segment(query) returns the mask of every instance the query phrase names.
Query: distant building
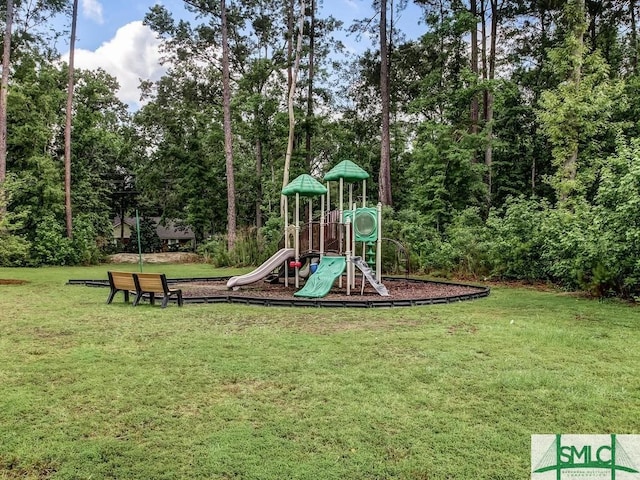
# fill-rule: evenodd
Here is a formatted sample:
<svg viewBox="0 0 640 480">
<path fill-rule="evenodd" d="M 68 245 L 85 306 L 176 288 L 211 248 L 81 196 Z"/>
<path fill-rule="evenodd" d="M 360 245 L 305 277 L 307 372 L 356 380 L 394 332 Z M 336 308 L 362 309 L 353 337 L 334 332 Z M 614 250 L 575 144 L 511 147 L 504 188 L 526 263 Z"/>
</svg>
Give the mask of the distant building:
<svg viewBox="0 0 640 480">
<path fill-rule="evenodd" d="M 190 227 L 182 225 L 181 220 L 166 220 L 164 225 L 160 225 L 161 217 L 144 217 L 148 220 L 153 221 L 156 226 L 156 232 L 162 243 L 162 251 L 176 251 L 180 249 L 195 249 L 196 242 L 195 235 Z M 136 219 L 133 217 L 125 217 L 123 223 L 119 217 L 115 217 L 112 222 L 114 243 L 119 243 L 125 245 L 129 243 L 136 224 Z"/>
</svg>

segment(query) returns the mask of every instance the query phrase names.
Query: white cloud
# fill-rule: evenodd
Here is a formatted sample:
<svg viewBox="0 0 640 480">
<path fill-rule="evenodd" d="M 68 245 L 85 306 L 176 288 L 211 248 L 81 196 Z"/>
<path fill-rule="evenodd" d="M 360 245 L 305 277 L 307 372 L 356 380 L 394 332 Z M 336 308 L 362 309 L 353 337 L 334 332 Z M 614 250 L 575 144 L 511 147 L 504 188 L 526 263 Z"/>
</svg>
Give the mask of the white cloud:
<svg viewBox="0 0 640 480">
<path fill-rule="evenodd" d="M 103 8 L 101 3 L 97 0 L 82 0 L 82 12 L 83 16 L 92 20 L 99 24 L 104 24 L 103 12 Z"/>
<path fill-rule="evenodd" d="M 120 86 L 118 97 L 124 102 L 135 108 L 140 106 L 138 87 L 141 79 L 157 80 L 165 72 L 165 68 L 160 65 L 159 41 L 151 29 L 143 25 L 141 21 L 134 21 L 119 28 L 112 39 L 104 43 L 94 51 L 79 49 L 75 51 L 74 63 L 76 68 L 87 69 L 96 69 L 100 67 L 118 79 Z M 68 58 L 68 53 L 61 58 Z"/>
<path fill-rule="evenodd" d="M 359 11 L 361 10 L 360 5 L 353 0 L 345 0 L 344 3 L 349 9 L 355 11 Z"/>
</svg>

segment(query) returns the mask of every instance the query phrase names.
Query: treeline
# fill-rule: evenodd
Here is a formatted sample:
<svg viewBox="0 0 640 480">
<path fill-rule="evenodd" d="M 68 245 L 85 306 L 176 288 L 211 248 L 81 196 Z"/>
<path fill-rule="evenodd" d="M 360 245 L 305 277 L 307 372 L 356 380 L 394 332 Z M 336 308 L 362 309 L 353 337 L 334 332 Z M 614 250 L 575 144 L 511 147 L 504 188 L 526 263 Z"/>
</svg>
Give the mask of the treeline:
<svg viewBox="0 0 640 480">
<path fill-rule="evenodd" d="M 374 2 L 376 17 L 345 26 L 333 18 L 321 18 L 316 1 L 220 1 L 186 0 L 192 19 L 179 19 L 157 4 L 144 20 L 161 38 L 167 73 L 157 82 L 143 81 L 144 106 L 132 113 L 116 98 L 117 81 L 102 71 L 77 71 L 73 115 L 72 172 L 73 235 L 69 238 L 64 229 L 63 138 L 66 67 L 58 62 L 43 29 L 19 21 L 29 15 L 16 15 L 8 90 L 6 175 L 0 235 L 0 264 L 9 265 L 93 262 L 112 245 L 111 218 L 138 210 L 144 215 L 181 220 L 192 227 L 202 248 L 222 262 L 259 260 L 263 242 L 278 236 L 282 185 L 302 172 L 320 175 L 342 160 L 351 159 L 372 174 L 372 189 L 386 205 L 385 234 L 409 245 L 413 269 L 422 272 L 551 282 L 604 295 L 640 296 L 640 76 L 638 70 L 638 7 L 635 0 L 501 0 L 419 0 L 425 34 L 408 42 L 394 23 L 403 5 Z M 345 28 L 353 35 L 377 40 L 363 55 L 353 56 L 335 38 Z M 69 5 L 50 1 L 52 11 Z M 29 4 L 15 2 L 18 13 Z"/>
</svg>

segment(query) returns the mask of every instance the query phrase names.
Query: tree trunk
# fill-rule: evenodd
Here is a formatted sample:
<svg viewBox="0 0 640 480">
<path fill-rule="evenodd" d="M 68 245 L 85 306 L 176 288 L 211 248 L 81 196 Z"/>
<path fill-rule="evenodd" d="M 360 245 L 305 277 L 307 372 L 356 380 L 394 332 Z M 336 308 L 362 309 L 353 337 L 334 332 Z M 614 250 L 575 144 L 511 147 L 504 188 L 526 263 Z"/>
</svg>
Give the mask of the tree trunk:
<svg viewBox="0 0 640 480">
<path fill-rule="evenodd" d="M 314 69 L 315 39 L 315 14 L 316 4 L 315 0 L 311 0 L 311 13 L 309 35 L 309 52 L 308 81 L 307 106 L 306 133 L 305 148 L 308 171 L 312 171 L 312 153 L 311 149 L 312 143 L 312 134 L 314 110 L 313 105 L 313 95 Z"/>
<path fill-rule="evenodd" d="M 488 37 L 487 32 L 487 10 L 486 6 L 488 0 L 481 0 L 480 19 L 481 17 L 481 42 L 482 46 L 481 51 L 481 63 L 482 67 L 481 72 L 482 79 L 485 83 L 483 91 L 483 106 L 482 104 L 483 111 L 482 118 L 483 122 L 486 122 L 487 116 L 487 103 L 486 99 L 487 95 L 486 81 L 488 78 L 488 54 L 487 41 Z"/>
<path fill-rule="evenodd" d="M 494 99 L 492 90 L 493 86 L 491 84 L 485 89 L 486 135 L 485 163 L 487 174 L 487 201 L 489 208 L 492 200 L 492 147 L 493 135 L 492 131 L 493 127 Z M 488 79 L 491 83 L 495 79 L 496 47 L 497 26 L 498 18 L 498 7 L 497 0 L 490 0 L 491 10 L 491 20 L 490 49 L 488 59 Z M 486 38 L 484 42 L 486 45 Z"/>
<path fill-rule="evenodd" d="M 293 52 L 294 50 L 293 45 L 295 33 L 294 30 L 294 15 L 295 5 L 294 0 L 289 0 L 289 3 L 287 11 L 287 29 L 288 33 L 287 44 L 287 75 L 288 81 L 287 86 L 289 91 L 293 82 L 293 73 L 292 69 L 293 61 Z"/>
<path fill-rule="evenodd" d="M 478 39 L 477 24 L 475 24 L 471 31 L 471 70 L 475 75 L 477 79 L 479 71 L 478 64 Z M 478 133 L 479 107 L 478 97 L 476 93 L 474 93 L 472 98 L 471 105 L 470 131 L 473 135 Z M 475 18 L 477 15 L 477 0 L 470 0 L 470 12 Z"/>
<path fill-rule="evenodd" d="M 0 216 L 6 212 L 5 186 L 7 154 L 7 100 L 10 62 L 11 38 L 11 34 L 13 18 L 13 0 L 7 0 L 6 22 L 4 36 L 4 47 L 2 63 L 2 74 L 0 86 Z"/>
<path fill-rule="evenodd" d="M 570 80 L 577 92 L 580 87 L 582 73 L 584 38 L 585 30 L 584 26 L 585 20 L 585 0 L 576 0 L 576 4 L 578 11 L 572 27 L 575 38 L 575 48 L 571 53 L 572 57 L 573 67 Z M 565 178 L 572 181 L 575 180 L 577 173 L 578 147 L 579 143 L 577 137 L 574 142 L 573 150 L 569 154 L 563 165 Z M 567 195 L 563 194 L 561 199 L 566 200 Z"/>
<path fill-rule="evenodd" d="M 537 176 L 536 163 L 535 156 L 533 156 L 533 158 L 531 166 L 531 194 L 533 195 L 535 194 L 536 186 L 536 174 Z"/>
<path fill-rule="evenodd" d="M 225 0 L 221 0 L 221 19 L 222 49 L 223 113 L 224 144 L 227 184 L 227 236 L 228 250 L 231 251 L 235 247 L 236 235 L 236 220 L 235 187 L 233 157 L 233 140 L 231 126 L 231 102 L 230 79 L 229 53 L 228 36 L 228 29 Z"/>
<path fill-rule="evenodd" d="M 74 85 L 74 61 L 78 4 L 78 0 L 74 0 L 73 5 L 69 60 L 69 66 L 66 111 L 65 136 L 64 158 L 65 172 L 65 209 L 66 231 L 68 239 L 73 237 L 73 230 L 71 196 L 71 136 L 73 107 Z"/>
<path fill-rule="evenodd" d="M 632 47 L 631 62 L 634 72 L 638 71 L 637 70 L 638 60 L 638 48 L 637 27 L 635 14 L 636 6 L 636 0 L 629 0 L 629 6 L 631 22 L 631 33 Z"/>
<path fill-rule="evenodd" d="M 540 9 L 540 46 L 537 62 L 542 65 L 546 57 L 547 51 L 548 39 L 547 30 L 548 30 L 546 18 L 547 18 L 545 9 Z M 533 155 L 531 167 L 531 188 L 532 194 L 535 194 L 537 183 L 536 184 L 537 173 L 536 156 Z M 536 77 L 536 82 L 539 86 L 543 84 L 543 69 L 538 67 Z M 539 101 L 540 95 L 539 89 L 534 90 L 534 100 L 536 103 Z"/>
<path fill-rule="evenodd" d="M 289 90 L 288 97 L 289 133 L 283 173 L 283 178 L 282 189 L 289 183 L 289 175 L 291 159 L 293 151 L 295 128 L 294 100 L 301 54 L 305 11 L 305 1 L 301 0 L 300 5 L 300 17 L 295 54 L 294 63 L 292 73 L 292 79 Z M 284 196 L 281 194 L 280 210 L 281 216 L 284 217 Z"/>
<path fill-rule="evenodd" d="M 255 145 L 256 151 L 256 176 L 258 180 L 257 192 L 256 207 L 255 216 L 256 214 L 256 226 L 259 230 L 262 226 L 262 178 L 261 180 L 262 172 L 263 156 L 262 143 L 260 138 L 258 138 Z"/>
<path fill-rule="evenodd" d="M 380 57 L 381 61 L 380 78 L 381 103 L 382 107 L 381 130 L 381 149 L 378 192 L 379 200 L 383 205 L 392 205 L 390 169 L 390 92 L 389 69 L 389 59 L 387 29 L 387 0 L 380 0 Z"/>
</svg>

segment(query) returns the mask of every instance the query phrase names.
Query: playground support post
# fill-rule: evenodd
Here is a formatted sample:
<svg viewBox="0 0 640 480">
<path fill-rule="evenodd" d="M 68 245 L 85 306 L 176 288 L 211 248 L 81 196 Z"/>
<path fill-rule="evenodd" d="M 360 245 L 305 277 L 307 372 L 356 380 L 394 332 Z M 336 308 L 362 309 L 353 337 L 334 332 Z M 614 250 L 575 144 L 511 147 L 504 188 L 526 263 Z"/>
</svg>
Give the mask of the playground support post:
<svg viewBox="0 0 640 480">
<path fill-rule="evenodd" d="M 330 194 L 330 182 L 327 182 L 326 189 L 327 187 L 327 192 L 326 207 L 328 213 L 331 209 Z"/>
<path fill-rule="evenodd" d="M 355 224 L 355 214 L 357 207 L 355 202 L 351 204 L 353 215 L 352 213 L 351 236 L 351 249 L 350 247 L 351 254 L 355 256 L 357 253 L 356 245 Z M 352 288 L 355 288 L 355 266 L 352 261 L 351 266 L 351 276 Z M 363 245 L 364 248 L 364 242 Z"/>
<path fill-rule="evenodd" d="M 382 204 L 379 202 L 377 205 L 377 220 L 378 228 L 376 250 L 376 280 L 381 283 L 381 276 L 382 254 Z"/>
<path fill-rule="evenodd" d="M 366 179 L 363 179 L 363 183 L 362 184 L 363 188 L 362 195 L 362 207 L 365 208 L 366 208 Z"/>
<path fill-rule="evenodd" d="M 343 208 L 344 198 L 343 200 L 344 194 L 344 180 L 340 177 L 339 184 L 339 213 L 340 217 L 339 222 L 342 223 L 343 221 Z"/>
<path fill-rule="evenodd" d="M 339 182 L 339 219 L 338 221 L 341 226 L 344 220 L 343 217 L 343 210 L 344 204 L 343 206 L 344 199 L 343 201 L 344 193 L 344 179 L 340 177 Z M 343 244 L 344 240 L 343 235 L 343 229 L 341 228 L 339 232 L 339 254 L 343 254 L 344 250 L 343 251 L 344 246 Z M 339 287 L 342 288 L 342 275 L 339 278 Z"/>
<path fill-rule="evenodd" d="M 366 179 L 362 179 L 362 208 L 366 208 Z M 362 258 L 366 260 L 365 252 L 366 254 L 366 246 L 364 242 L 363 241 L 362 250 Z M 364 286 L 364 282 L 363 280 L 363 284 Z"/>
<path fill-rule="evenodd" d="M 299 212 L 299 206 L 300 194 L 296 192 L 295 217 L 295 236 L 294 240 L 295 270 L 295 288 L 298 289 L 299 287 L 299 270 L 298 266 L 300 258 L 300 247 L 299 242 L 300 238 L 300 228 L 299 221 L 300 223 Z"/>
<path fill-rule="evenodd" d="M 308 245 L 309 251 L 313 251 L 313 226 L 312 201 L 310 197 L 308 200 L 308 219 L 309 217 L 308 226 Z"/>
<path fill-rule="evenodd" d="M 320 228 L 320 244 L 319 248 L 320 256 L 320 261 L 324 255 L 324 243 L 325 213 L 325 197 L 321 195 L 321 205 Z"/>
<path fill-rule="evenodd" d="M 351 246 L 351 219 L 349 218 L 346 222 L 346 243 L 347 249 L 345 253 L 346 259 L 346 270 L 347 276 L 346 283 L 347 295 L 350 296 L 352 281 L 351 283 L 352 269 Z"/>
<path fill-rule="evenodd" d="M 342 224 L 344 223 L 344 217 L 343 219 L 344 211 L 344 179 L 340 177 L 339 184 L 339 223 Z M 340 254 L 344 253 L 344 246 L 345 248 L 344 241 L 345 240 L 341 232 L 339 240 L 339 252 Z"/>
<path fill-rule="evenodd" d="M 290 248 L 289 239 L 289 235 L 288 212 L 288 196 L 284 196 L 284 234 L 285 232 L 284 247 L 286 248 Z M 288 266 L 285 259 L 284 265 L 285 287 L 289 286 L 288 279 Z"/>
</svg>

